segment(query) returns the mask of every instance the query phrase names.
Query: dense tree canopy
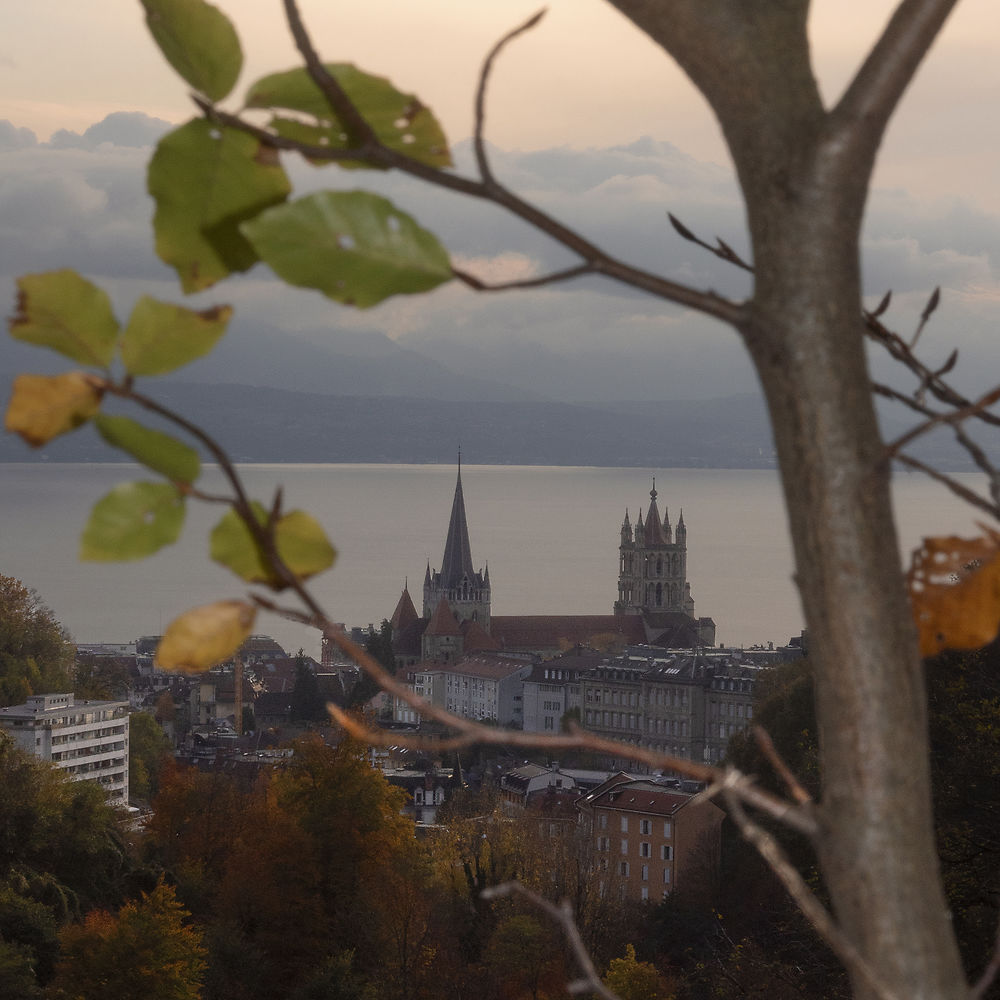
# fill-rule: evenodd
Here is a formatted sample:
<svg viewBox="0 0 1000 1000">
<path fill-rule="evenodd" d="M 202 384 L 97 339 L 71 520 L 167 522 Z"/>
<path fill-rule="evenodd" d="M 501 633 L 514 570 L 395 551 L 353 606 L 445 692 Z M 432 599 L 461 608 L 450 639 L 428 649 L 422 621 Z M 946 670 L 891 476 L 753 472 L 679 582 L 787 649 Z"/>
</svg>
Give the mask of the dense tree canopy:
<svg viewBox="0 0 1000 1000">
<path fill-rule="evenodd" d="M 22 704 L 28 695 L 72 690 L 72 670 L 74 649 L 67 634 L 38 594 L 13 577 L 0 575 L 0 705 Z"/>
</svg>

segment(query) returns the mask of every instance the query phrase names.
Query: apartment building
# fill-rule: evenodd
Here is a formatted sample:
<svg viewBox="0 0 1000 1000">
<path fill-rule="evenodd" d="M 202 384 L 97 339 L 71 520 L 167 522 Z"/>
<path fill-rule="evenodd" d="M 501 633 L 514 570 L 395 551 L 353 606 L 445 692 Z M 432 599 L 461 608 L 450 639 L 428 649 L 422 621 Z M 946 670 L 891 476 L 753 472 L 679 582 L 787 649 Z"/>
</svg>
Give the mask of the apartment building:
<svg viewBox="0 0 1000 1000">
<path fill-rule="evenodd" d="M 601 893 L 615 891 L 620 897 L 643 901 L 658 901 L 682 885 L 688 891 L 704 891 L 710 885 L 721 849 L 721 826 L 725 813 L 715 804 L 647 779 L 636 780 L 620 772 L 579 800 L 578 807 L 586 820 L 593 843 L 596 875 Z"/>
<path fill-rule="evenodd" d="M 0 709 L 0 727 L 12 737 L 17 746 L 42 760 L 48 761 L 64 772 L 69 780 L 92 780 L 100 783 L 112 805 L 128 806 L 129 740 L 129 706 L 127 701 L 76 701 L 73 692 L 30 696 L 24 704 Z"/>
</svg>

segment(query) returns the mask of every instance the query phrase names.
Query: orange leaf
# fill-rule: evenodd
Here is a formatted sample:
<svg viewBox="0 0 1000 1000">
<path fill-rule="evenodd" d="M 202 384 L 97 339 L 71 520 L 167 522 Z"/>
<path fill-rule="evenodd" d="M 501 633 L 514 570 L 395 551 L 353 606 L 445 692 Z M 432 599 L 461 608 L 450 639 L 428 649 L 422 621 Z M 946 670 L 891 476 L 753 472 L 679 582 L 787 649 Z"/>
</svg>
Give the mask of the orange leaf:
<svg viewBox="0 0 1000 1000">
<path fill-rule="evenodd" d="M 923 547 L 914 552 L 907 582 L 920 641 L 921 656 L 933 656 L 945 649 L 969 649 L 978 648 L 992 641 L 1000 629 L 1000 535 L 985 528 L 987 535 L 981 538 L 963 539 L 954 536 L 924 539 Z"/>
<path fill-rule="evenodd" d="M 100 382 L 84 372 L 71 372 L 56 376 L 20 375 L 15 380 L 5 420 L 5 429 L 19 434 L 29 444 L 37 448 L 57 436 L 75 429 L 97 414 L 101 400 Z"/>
</svg>

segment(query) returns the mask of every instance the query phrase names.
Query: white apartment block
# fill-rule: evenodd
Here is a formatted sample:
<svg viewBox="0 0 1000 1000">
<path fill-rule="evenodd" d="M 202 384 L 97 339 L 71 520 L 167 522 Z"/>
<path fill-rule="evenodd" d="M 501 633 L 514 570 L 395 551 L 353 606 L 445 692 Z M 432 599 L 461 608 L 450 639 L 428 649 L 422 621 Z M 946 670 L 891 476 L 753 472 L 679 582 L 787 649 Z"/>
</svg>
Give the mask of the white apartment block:
<svg viewBox="0 0 1000 1000">
<path fill-rule="evenodd" d="M 23 705 L 0 708 L 0 727 L 13 738 L 17 746 L 64 771 L 70 780 L 92 780 L 100 783 L 112 805 L 128 806 L 129 740 L 129 704 L 125 701 L 76 701 L 72 692 L 31 696 Z"/>
</svg>

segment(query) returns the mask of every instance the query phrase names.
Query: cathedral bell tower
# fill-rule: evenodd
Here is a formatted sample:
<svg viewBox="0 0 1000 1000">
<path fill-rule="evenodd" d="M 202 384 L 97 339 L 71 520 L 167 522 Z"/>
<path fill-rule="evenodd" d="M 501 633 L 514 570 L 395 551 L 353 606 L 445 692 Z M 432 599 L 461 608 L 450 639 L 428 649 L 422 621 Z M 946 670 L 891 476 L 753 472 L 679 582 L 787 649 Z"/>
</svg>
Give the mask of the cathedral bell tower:
<svg viewBox="0 0 1000 1000">
<path fill-rule="evenodd" d="M 694 618 L 694 604 L 686 577 L 686 544 L 687 530 L 681 513 L 674 536 L 667 511 L 662 521 L 658 512 L 655 478 L 650 493 L 650 503 L 645 519 L 640 508 L 633 531 L 627 511 L 621 529 L 618 594 L 614 607 L 615 614 L 632 614 L 661 611 L 680 612 Z"/>
<path fill-rule="evenodd" d="M 458 624 L 468 620 L 474 621 L 489 634 L 491 593 L 488 568 L 477 572 L 473 568 L 461 477 L 461 460 L 459 456 L 458 473 L 447 537 L 440 571 L 433 573 L 428 563 L 423 586 L 423 616 L 426 620 L 434 617 L 440 603 L 444 600 Z"/>
</svg>

